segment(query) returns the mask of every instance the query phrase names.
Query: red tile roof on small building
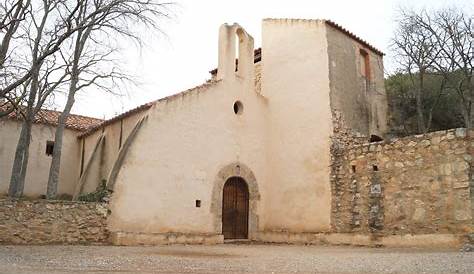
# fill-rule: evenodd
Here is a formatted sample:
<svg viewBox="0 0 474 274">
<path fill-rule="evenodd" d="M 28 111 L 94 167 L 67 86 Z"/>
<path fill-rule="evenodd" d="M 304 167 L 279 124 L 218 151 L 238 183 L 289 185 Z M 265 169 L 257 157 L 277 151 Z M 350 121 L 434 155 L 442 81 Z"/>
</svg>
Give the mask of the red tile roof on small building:
<svg viewBox="0 0 474 274">
<path fill-rule="evenodd" d="M 85 131 L 103 122 L 103 120 L 95 118 L 79 115 L 71 114 L 67 118 L 65 126 L 66 128 L 78 131 Z M 34 123 L 47 125 L 54 126 L 58 126 L 58 119 L 61 113 L 62 112 L 51 110 L 45 109 L 41 109 L 35 116 Z M 23 120 L 23 116 L 17 111 L 13 111 L 6 116 L 1 118 L 17 120 Z M 5 103 L 4 105 L 0 105 L 0 111 L 6 111 L 8 107 Z"/>
</svg>

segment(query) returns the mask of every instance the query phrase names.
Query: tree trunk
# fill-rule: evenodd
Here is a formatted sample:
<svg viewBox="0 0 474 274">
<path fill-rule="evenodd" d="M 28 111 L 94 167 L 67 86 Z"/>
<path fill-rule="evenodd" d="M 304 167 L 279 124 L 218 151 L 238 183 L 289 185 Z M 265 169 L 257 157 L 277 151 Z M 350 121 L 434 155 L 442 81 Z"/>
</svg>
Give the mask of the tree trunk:
<svg viewBox="0 0 474 274">
<path fill-rule="evenodd" d="M 74 54 L 71 71 L 71 81 L 69 86 L 67 102 L 63 111 L 58 119 L 58 125 L 56 129 L 52 160 L 50 168 L 46 195 L 48 199 L 54 199 L 57 194 L 58 184 L 60 169 L 62 150 L 62 146 L 65 124 L 75 100 L 75 94 L 77 90 L 77 86 L 79 81 L 79 76 L 80 72 L 79 67 L 79 62 L 85 41 L 82 36 L 83 31 L 79 30 L 76 40 Z"/>
<path fill-rule="evenodd" d="M 26 174 L 28 165 L 29 157 L 29 147 L 31 139 L 31 135 L 32 121 L 29 121 L 25 123 L 26 131 L 25 137 L 26 135 L 25 149 L 23 153 L 22 166 L 22 167 L 18 183 L 18 188 L 16 192 L 15 197 L 19 197 L 23 196 L 25 182 L 26 178 Z"/>
<path fill-rule="evenodd" d="M 30 141 L 31 123 L 25 120 L 22 125 L 22 128 L 20 133 L 19 140 L 16 147 L 15 156 L 12 168 L 10 183 L 8 193 L 9 197 L 21 197 L 23 193 L 24 183 L 24 179 L 26 175 L 26 169 L 28 161 L 28 150 Z"/>
<path fill-rule="evenodd" d="M 58 125 L 56 129 L 54 142 L 54 146 L 47 187 L 47 194 L 46 192 L 47 199 L 54 199 L 57 194 L 60 166 L 62 150 L 62 146 L 65 123 L 70 113 L 70 111 L 74 103 L 75 88 L 77 81 L 73 80 L 70 88 L 67 101 L 65 107 L 58 120 Z M 72 91 L 72 86 L 74 86 L 74 91 Z"/>
<path fill-rule="evenodd" d="M 31 135 L 31 129 L 35 114 L 34 106 L 38 89 L 38 82 L 39 72 L 40 71 L 36 70 L 34 76 L 31 87 L 28 101 L 26 111 L 26 117 L 23 123 L 16 149 L 15 156 L 12 168 L 10 183 L 9 188 L 9 196 L 20 198 L 23 194 L 25 180 L 28 163 L 29 148 Z"/>
<path fill-rule="evenodd" d="M 474 115 L 473 117 L 474 112 L 472 109 L 472 102 L 471 104 L 470 100 L 465 100 L 468 102 L 463 103 L 463 107 L 462 112 L 464 120 L 465 128 L 469 129 L 473 127 Z"/>
<path fill-rule="evenodd" d="M 419 80 L 419 87 L 416 91 L 416 103 L 417 121 L 418 133 L 425 133 L 426 129 L 425 126 L 423 108 L 423 96 L 424 80 L 424 76 L 422 71 L 420 69 L 419 75 L 420 79 Z"/>
<path fill-rule="evenodd" d="M 75 101 L 75 94 L 78 88 L 79 78 L 81 71 L 79 67 L 79 62 L 86 42 L 93 27 L 90 27 L 85 30 L 78 30 L 75 42 L 74 52 L 71 70 L 71 81 L 69 86 L 67 102 L 63 111 L 58 119 L 58 125 L 56 129 L 52 161 L 51 163 L 47 187 L 47 199 L 53 199 L 57 194 L 61 160 L 62 150 L 62 146 L 65 124 Z"/>
<path fill-rule="evenodd" d="M 474 100 L 474 82 L 473 84 L 474 79 L 471 74 L 471 76 L 468 79 L 468 90 L 469 94 L 468 111 L 468 115 L 467 113 L 468 118 L 466 122 L 466 128 L 470 129 L 473 128 L 474 128 L 474 106 L 473 108 Z"/>
</svg>

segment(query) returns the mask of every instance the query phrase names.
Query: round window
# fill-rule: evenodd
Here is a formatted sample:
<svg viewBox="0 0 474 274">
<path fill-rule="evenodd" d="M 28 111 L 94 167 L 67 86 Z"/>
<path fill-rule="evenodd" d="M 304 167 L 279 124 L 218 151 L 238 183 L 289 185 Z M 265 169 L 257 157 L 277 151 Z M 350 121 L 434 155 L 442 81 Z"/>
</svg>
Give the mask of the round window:
<svg viewBox="0 0 474 274">
<path fill-rule="evenodd" d="M 241 115 L 243 111 L 243 105 L 240 101 L 236 101 L 233 106 L 234 113 L 238 115 Z"/>
</svg>

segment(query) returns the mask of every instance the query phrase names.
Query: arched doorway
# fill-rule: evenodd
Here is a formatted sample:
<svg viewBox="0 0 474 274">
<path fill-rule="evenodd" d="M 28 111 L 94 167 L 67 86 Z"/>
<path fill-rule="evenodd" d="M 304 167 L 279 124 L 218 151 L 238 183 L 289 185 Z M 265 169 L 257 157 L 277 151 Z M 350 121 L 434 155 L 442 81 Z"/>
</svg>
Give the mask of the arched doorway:
<svg viewBox="0 0 474 274">
<path fill-rule="evenodd" d="M 249 205 L 249 192 L 247 184 L 243 178 L 239 177 L 231 177 L 224 183 L 222 206 L 222 232 L 224 236 L 224 239 L 248 239 L 248 227 Z"/>
</svg>

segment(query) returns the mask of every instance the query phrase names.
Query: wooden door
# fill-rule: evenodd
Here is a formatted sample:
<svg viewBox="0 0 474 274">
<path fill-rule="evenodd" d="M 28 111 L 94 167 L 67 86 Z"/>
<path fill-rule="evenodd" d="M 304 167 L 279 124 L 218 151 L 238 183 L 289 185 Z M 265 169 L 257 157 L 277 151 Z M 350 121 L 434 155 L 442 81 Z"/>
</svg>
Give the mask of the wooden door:
<svg viewBox="0 0 474 274">
<path fill-rule="evenodd" d="M 222 228 L 224 239 L 248 239 L 248 222 L 249 200 L 248 188 L 245 180 L 239 177 L 231 177 L 226 182 L 224 186 L 223 193 L 222 220 Z"/>
</svg>

